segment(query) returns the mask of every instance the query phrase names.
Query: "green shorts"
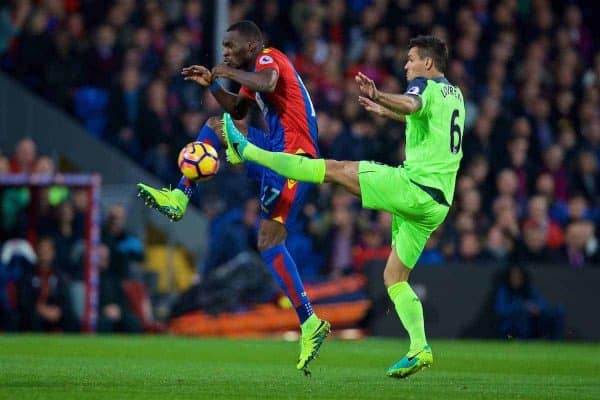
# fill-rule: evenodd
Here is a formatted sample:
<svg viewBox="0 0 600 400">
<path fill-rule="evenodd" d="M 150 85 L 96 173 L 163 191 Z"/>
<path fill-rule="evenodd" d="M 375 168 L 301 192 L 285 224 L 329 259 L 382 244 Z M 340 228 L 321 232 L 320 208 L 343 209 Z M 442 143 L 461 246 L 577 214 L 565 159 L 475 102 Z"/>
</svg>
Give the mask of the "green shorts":
<svg viewBox="0 0 600 400">
<path fill-rule="evenodd" d="M 393 215 L 392 224 L 392 244 L 396 249 L 399 258 L 410 270 L 414 267 L 431 234 L 444 220 L 449 210 L 448 206 L 438 203 L 426 192 L 410 180 L 404 168 L 400 167 L 393 167 L 375 162 L 361 161 L 359 165 L 359 179 L 363 208 L 388 211 Z"/>
</svg>

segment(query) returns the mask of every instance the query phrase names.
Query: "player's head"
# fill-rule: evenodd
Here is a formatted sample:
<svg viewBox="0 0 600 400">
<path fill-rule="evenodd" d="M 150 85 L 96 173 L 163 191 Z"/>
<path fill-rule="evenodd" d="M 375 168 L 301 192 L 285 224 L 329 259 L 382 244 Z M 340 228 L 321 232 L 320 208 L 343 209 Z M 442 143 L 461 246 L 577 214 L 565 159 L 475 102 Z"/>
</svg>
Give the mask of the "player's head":
<svg viewBox="0 0 600 400">
<path fill-rule="evenodd" d="M 264 45 L 262 35 L 260 30 L 256 24 L 250 21 L 245 20 L 236 23 L 230 26 L 225 33 L 223 41 L 223 55 L 225 64 L 235 68 L 249 69 L 253 66 L 256 55 L 263 49 Z"/>
<path fill-rule="evenodd" d="M 446 44 L 441 40 L 433 36 L 418 36 L 409 41 L 408 59 L 405 65 L 407 76 L 407 80 L 410 81 L 418 77 L 424 77 L 426 78 L 439 76 L 444 74 L 446 70 L 448 61 L 448 52 Z"/>
</svg>

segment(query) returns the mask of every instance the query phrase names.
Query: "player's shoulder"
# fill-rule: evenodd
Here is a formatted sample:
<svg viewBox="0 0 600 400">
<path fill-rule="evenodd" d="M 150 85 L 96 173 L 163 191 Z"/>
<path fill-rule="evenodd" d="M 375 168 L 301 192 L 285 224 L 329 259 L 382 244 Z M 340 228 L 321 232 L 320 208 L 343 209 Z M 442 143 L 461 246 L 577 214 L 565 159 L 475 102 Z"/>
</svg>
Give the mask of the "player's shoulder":
<svg viewBox="0 0 600 400">
<path fill-rule="evenodd" d="M 260 59 L 269 60 L 274 60 L 278 61 L 282 59 L 282 58 L 286 58 L 285 54 L 279 50 L 273 47 L 267 47 L 262 50 L 259 54 L 259 61 Z"/>
<path fill-rule="evenodd" d="M 428 82 L 429 81 L 425 78 L 421 77 L 418 77 L 408 82 L 405 94 L 420 96 L 424 93 L 427 88 Z"/>
</svg>

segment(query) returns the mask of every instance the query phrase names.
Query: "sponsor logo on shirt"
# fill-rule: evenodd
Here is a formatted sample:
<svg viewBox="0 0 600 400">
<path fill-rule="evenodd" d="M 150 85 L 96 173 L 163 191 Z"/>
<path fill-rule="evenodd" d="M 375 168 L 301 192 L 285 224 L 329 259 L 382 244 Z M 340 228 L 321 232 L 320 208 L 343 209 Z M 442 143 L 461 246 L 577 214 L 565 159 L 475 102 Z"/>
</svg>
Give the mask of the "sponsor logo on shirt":
<svg viewBox="0 0 600 400">
<path fill-rule="evenodd" d="M 273 63 L 273 59 L 272 57 L 267 55 L 264 55 L 259 58 L 259 64 L 263 65 Z"/>
<path fill-rule="evenodd" d="M 417 86 L 412 86 L 407 92 L 407 94 L 419 95 L 420 93 L 420 88 Z"/>
</svg>

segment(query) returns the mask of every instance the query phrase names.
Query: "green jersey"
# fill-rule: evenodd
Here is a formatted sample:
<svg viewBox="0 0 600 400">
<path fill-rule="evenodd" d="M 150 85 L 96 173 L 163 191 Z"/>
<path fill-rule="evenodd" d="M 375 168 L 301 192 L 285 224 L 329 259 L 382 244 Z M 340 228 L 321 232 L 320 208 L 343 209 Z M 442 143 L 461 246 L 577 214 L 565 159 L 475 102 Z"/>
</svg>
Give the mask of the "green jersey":
<svg viewBox="0 0 600 400">
<path fill-rule="evenodd" d="M 432 79 L 416 78 L 410 82 L 405 94 L 417 96 L 421 99 L 421 107 L 418 111 L 406 116 L 406 158 L 404 165 L 410 179 L 417 183 L 441 190 L 448 204 L 452 203 L 455 187 L 456 177 L 462 155 L 462 141 L 465 117 L 465 110 L 463 96 L 459 88 L 450 84 L 444 77 Z"/>
</svg>

